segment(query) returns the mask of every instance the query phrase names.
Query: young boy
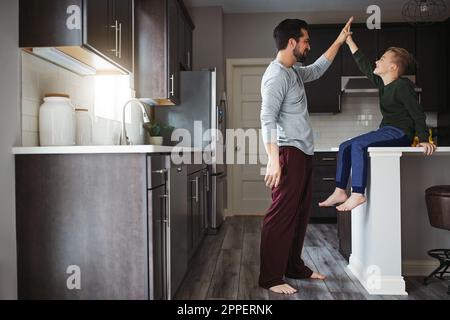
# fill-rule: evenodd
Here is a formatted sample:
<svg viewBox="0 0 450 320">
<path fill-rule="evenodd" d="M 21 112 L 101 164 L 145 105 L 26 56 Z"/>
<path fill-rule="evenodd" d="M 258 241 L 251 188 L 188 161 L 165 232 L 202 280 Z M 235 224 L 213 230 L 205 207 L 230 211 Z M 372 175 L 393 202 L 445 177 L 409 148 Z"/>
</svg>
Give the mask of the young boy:
<svg viewBox="0 0 450 320">
<path fill-rule="evenodd" d="M 431 155 L 437 147 L 428 142 L 428 135 L 425 120 L 425 115 L 419 103 L 411 82 L 400 77 L 405 74 L 409 65 L 413 63 L 413 58 L 404 48 L 390 47 L 376 63 L 375 70 L 369 61 L 358 48 L 350 35 L 346 41 L 361 72 L 379 88 L 380 107 L 383 118 L 379 129 L 359 136 L 344 142 L 339 147 L 336 177 L 336 187 L 334 193 L 318 205 L 322 207 L 333 206 L 340 203 L 336 210 L 343 211 L 349 211 L 362 204 L 367 200 L 364 195 L 367 182 L 367 164 L 368 160 L 367 151 L 368 147 L 411 146 L 416 132 L 419 138 L 419 146 L 424 147 L 424 154 Z M 352 170 L 352 192 L 350 197 L 345 194 L 351 168 Z"/>
</svg>

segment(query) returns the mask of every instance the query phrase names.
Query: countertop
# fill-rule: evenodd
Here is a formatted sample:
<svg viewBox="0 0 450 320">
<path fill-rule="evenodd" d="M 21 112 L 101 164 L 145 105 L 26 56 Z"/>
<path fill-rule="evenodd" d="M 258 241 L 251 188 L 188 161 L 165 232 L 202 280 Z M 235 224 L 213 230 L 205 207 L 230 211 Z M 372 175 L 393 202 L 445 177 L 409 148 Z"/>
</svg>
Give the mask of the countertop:
<svg viewBox="0 0 450 320">
<path fill-rule="evenodd" d="M 386 156 L 391 154 L 395 154 L 416 155 L 422 155 L 424 150 L 423 147 L 369 147 L 368 150 L 370 156 Z M 446 146 L 437 147 L 433 155 L 450 155 L 450 147 Z"/>
<path fill-rule="evenodd" d="M 33 147 L 13 147 L 12 154 L 86 154 L 94 154 L 117 153 L 171 153 L 172 151 L 179 152 L 181 151 L 186 152 L 202 152 L 202 148 L 180 147 L 169 146 L 147 145 L 94 145 L 90 146 L 71 146 Z M 319 148 L 314 150 L 317 152 L 337 152 L 339 148 Z"/>
<path fill-rule="evenodd" d="M 23 154 L 97 154 L 120 153 L 170 153 L 174 151 L 177 152 L 183 151 L 184 152 L 202 152 L 202 148 L 180 147 L 151 145 L 95 145 L 91 146 L 63 146 L 41 147 L 13 147 L 12 153 L 16 155 Z"/>
</svg>

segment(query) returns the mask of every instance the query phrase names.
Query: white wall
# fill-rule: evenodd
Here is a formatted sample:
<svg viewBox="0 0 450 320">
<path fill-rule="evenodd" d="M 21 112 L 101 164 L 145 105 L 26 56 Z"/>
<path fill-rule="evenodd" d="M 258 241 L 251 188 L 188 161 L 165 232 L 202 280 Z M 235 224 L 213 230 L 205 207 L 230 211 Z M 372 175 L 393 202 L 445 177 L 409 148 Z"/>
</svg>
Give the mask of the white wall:
<svg viewBox="0 0 450 320">
<path fill-rule="evenodd" d="M 17 275 L 15 229 L 15 203 L 14 180 L 14 165 L 11 147 L 20 143 L 20 119 L 19 86 L 20 54 L 18 47 L 18 0 L 1 0 L 0 5 L 0 41 L 1 45 L 0 56 L 0 132 L 0 299 L 17 299 Z"/>
<path fill-rule="evenodd" d="M 218 100 L 224 89 L 224 60 L 223 31 L 223 12 L 221 7 L 197 7 L 188 9 L 195 26 L 193 33 L 193 70 L 200 70 L 206 68 L 217 68 L 217 86 Z"/>
</svg>

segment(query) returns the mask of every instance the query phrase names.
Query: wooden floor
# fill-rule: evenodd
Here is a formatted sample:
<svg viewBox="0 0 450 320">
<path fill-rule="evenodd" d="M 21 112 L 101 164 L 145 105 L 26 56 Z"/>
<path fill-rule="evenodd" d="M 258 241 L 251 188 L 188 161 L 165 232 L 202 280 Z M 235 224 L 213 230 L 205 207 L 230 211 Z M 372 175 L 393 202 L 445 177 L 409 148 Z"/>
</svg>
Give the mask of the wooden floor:
<svg viewBox="0 0 450 320">
<path fill-rule="evenodd" d="M 244 217 L 234 217 L 226 220 L 217 235 L 208 235 L 193 260 L 190 270 L 174 299 L 233 299 L 262 300 L 269 299 L 306 300 L 317 299 L 340 300 L 374 300 L 396 299 L 419 300 L 429 299 L 438 300 L 450 300 L 447 290 L 448 282 L 432 279 L 427 287 L 422 285 L 422 277 L 406 277 L 406 288 L 409 296 L 377 296 L 369 295 L 352 274 L 346 269 L 347 261 L 339 254 L 338 249 L 337 229 L 335 224 L 309 224 L 303 252 L 303 259 L 307 265 L 328 277 L 325 281 L 285 279 L 300 290 L 297 294 L 288 296 L 273 293 L 258 287 L 259 264 L 260 229 L 262 218 Z"/>
</svg>

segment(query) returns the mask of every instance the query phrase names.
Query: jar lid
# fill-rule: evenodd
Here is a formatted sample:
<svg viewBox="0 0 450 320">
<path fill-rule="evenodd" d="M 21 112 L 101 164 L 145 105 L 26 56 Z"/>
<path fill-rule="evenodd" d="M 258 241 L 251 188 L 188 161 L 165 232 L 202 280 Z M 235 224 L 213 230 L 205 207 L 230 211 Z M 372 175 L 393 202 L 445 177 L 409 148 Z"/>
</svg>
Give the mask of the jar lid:
<svg viewBox="0 0 450 320">
<path fill-rule="evenodd" d="M 55 97 L 70 98 L 70 95 L 61 93 L 48 93 L 44 95 L 45 98 L 50 97 Z"/>
</svg>

